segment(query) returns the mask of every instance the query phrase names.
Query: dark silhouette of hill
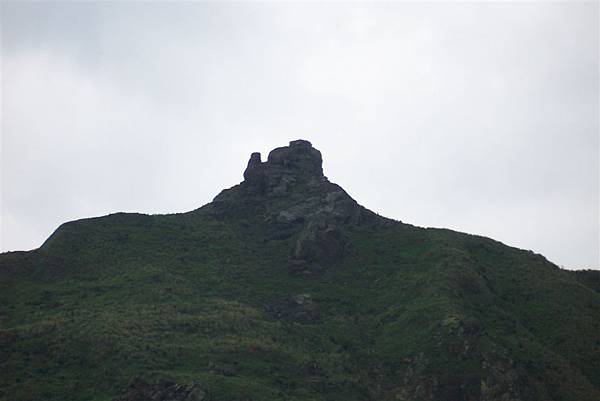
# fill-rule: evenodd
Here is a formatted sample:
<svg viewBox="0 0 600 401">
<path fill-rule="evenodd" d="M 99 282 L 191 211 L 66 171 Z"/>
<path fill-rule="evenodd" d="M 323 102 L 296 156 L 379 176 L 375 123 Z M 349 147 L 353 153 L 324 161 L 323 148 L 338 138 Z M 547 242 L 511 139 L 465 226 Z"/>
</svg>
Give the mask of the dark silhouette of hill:
<svg viewBox="0 0 600 401">
<path fill-rule="evenodd" d="M 264 163 L 259 153 L 252 154 L 242 183 L 220 193 L 213 202 L 188 213 L 167 215 L 117 214 L 62 224 L 39 250 L 0 254 L 0 400 L 196 401 L 205 400 L 339 400 L 506 401 L 551 400 L 595 401 L 600 399 L 600 296 L 596 274 L 564 271 L 540 255 L 508 246 L 487 238 L 441 229 L 425 229 L 384 218 L 366 209 L 323 175 L 321 154 L 307 141 L 298 140 L 272 151 Z"/>
</svg>

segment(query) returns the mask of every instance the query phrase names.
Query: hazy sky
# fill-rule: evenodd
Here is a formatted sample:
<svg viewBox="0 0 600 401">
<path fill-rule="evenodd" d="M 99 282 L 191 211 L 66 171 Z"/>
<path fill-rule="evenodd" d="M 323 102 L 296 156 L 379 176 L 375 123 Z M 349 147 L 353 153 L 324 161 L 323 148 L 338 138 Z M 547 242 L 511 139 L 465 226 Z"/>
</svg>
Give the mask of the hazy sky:
<svg viewBox="0 0 600 401">
<path fill-rule="evenodd" d="M 351 3 L 25 3 L 2 2 L 1 250 L 36 249 L 61 222 L 120 211 L 163 213 L 188 211 L 211 201 L 220 190 L 239 183 L 251 151 L 267 151 L 302 137 L 323 152 L 325 174 L 365 206 L 381 214 L 416 225 L 442 227 L 488 236 L 508 244 L 541 253 L 555 263 L 571 268 L 599 268 L 599 3 Z"/>
</svg>

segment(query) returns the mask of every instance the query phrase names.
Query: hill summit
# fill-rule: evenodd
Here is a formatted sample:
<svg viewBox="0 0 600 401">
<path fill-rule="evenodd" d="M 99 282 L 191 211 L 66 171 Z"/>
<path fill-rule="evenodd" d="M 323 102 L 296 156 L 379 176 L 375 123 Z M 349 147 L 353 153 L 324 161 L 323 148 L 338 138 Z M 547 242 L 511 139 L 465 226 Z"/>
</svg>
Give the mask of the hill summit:
<svg viewBox="0 0 600 401">
<path fill-rule="evenodd" d="M 595 273 L 563 271 L 540 255 L 508 246 L 487 238 L 441 229 L 425 229 L 379 216 L 358 204 L 347 192 L 324 177 L 320 152 L 303 139 L 271 151 L 263 163 L 260 153 L 252 153 L 241 183 L 221 192 L 208 204 L 187 213 L 160 215 L 121 213 L 63 223 L 38 250 L 0 254 L 0 400 L 213 401 L 350 401 L 522 401 L 547 400 L 597 401 L 600 397 L 600 294 Z"/>
<path fill-rule="evenodd" d="M 252 153 L 248 166 L 244 174 L 244 179 L 250 184 L 256 185 L 261 188 L 275 188 L 282 184 L 291 180 L 313 178 L 320 179 L 324 178 L 322 167 L 322 157 L 320 151 L 312 147 L 311 142 L 304 140 L 291 141 L 288 147 L 282 147 L 275 149 L 269 153 L 267 162 L 262 163 L 260 153 Z"/>
<path fill-rule="evenodd" d="M 349 224 L 384 223 L 384 219 L 362 207 L 339 186 L 330 182 L 323 174 L 321 153 L 305 140 L 290 141 L 289 146 L 277 148 L 270 152 L 266 162 L 262 162 L 260 153 L 252 153 L 241 184 L 220 193 L 214 200 L 212 205 L 216 210 L 215 217 L 233 219 L 256 215 L 262 215 L 264 227 L 268 230 L 267 239 L 281 240 L 296 237 L 288 265 L 291 272 L 307 274 L 320 269 L 323 264 L 330 264 L 340 260 L 344 254 L 348 245 L 342 233 L 341 227 Z"/>
</svg>

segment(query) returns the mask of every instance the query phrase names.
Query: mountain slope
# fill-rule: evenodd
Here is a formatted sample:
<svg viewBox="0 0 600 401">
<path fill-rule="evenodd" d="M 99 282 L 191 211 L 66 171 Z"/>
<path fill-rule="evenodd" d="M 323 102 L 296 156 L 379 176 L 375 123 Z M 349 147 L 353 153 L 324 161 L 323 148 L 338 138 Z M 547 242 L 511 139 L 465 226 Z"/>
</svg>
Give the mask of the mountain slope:
<svg viewBox="0 0 600 401">
<path fill-rule="evenodd" d="M 0 254 L 0 400 L 446 400 L 600 400 L 600 294 L 572 273 L 560 269 L 539 255 L 506 246 L 490 239 L 439 229 L 424 229 L 380 217 L 356 203 L 344 190 L 323 177 L 320 153 L 304 140 L 273 150 L 265 163 L 253 153 L 242 183 L 219 194 L 212 203 L 189 213 L 152 216 L 122 213 L 63 224 L 38 250 Z"/>
</svg>

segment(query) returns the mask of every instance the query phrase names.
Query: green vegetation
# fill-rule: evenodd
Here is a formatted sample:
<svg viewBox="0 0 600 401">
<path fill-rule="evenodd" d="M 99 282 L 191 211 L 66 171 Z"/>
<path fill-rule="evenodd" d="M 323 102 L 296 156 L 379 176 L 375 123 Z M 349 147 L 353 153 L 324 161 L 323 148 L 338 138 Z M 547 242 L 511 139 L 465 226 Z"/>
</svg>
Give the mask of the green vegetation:
<svg viewBox="0 0 600 401">
<path fill-rule="evenodd" d="M 115 215 L 65 224 L 39 251 L 2 254 L 0 299 L 2 324 L 0 335 L 2 370 L 0 386 L 2 400 L 110 400 L 136 376 L 169 378 L 185 383 L 199 380 L 216 400 L 318 400 L 414 399 L 440 398 L 446 390 L 452 398 L 481 393 L 481 382 L 495 369 L 499 378 L 525 387 L 533 399 L 593 400 L 598 398 L 600 362 L 599 334 L 600 296 L 539 256 L 507 247 L 488 239 L 441 230 L 427 230 L 401 224 L 375 229 L 349 227 L 347 234 L 354 249 L 337 264 L 312 277 L 291 277 L 285 267 L 293 239 L 264 241 L 263 226 L 219 221 L 200 211 L 168 216 Z M 269 314 L 273 307 L 290 308 L 290 296 L 307 293 L 318 308 L 318 316 L 309 320 Z M 423 394 L 414 393 L 420 383 Z"/>
<path fill-rule="evenodd" d="M 264 199 L 244 185 L 222 193 L 219 201 L 185 214 L 155 216 L 118 214 L 63 224 L 37 251 L 0 254 L 0 400 L 84 400 L 109 401 L 120 395 L 136 377 L 152 383 L 165 378 L 184 385 L 199 383 L 214 401 L 413 400 L 465 401 L 470 400 L 550 400 L 597 401 L 600 395 L 600 294 L 583 278 L 558 268 L 535 253 L 511 248 L 489 239 L 440 229 L 424 229 L 377 217 L 343 197 L 341 209 L 324 208 L 322 202 L 287 226 L 274 222 L 282 210 L 297 210 L 326 188 L 321 197 L 329 202 L 340 189 L 332 184 L 300 184 L 288 196 Z M 289 269 L 290 260 L 301 254 L 317 255 L 300 275 Z M 355 216 L 337 221 L 334 229 L 316 219 L 322 209 L 335 216 Z"/>
</svg>

